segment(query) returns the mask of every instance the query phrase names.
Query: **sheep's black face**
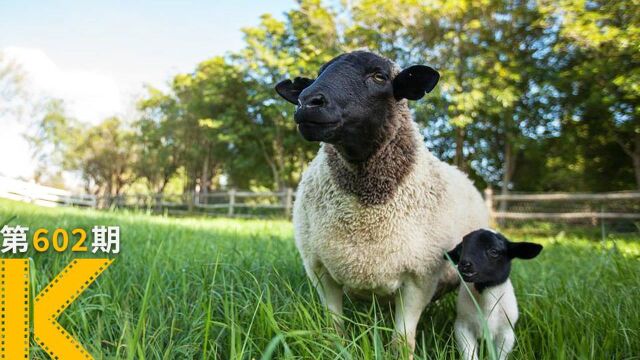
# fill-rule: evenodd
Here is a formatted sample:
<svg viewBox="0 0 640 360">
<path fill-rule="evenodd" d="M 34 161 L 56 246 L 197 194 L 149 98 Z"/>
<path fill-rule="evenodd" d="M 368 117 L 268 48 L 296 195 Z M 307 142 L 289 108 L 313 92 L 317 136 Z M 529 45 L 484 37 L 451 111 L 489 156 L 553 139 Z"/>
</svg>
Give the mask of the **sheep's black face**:
<svg viewBox="0 0 640 360">
<path fill-rule="evenodd" d="M 479 290 L 502 283 L 509 277 L 512 258 L 531 259 L 537 256 L 542 249 L 542 245 L 525 242 L 514 243 L 509 241 L 501 234 L 489 230 L 481 229 L 467 234 L 456 248 L 448 253 L 449 257 L 458 265 L 458 269 L 465 282 L 475 283 Z"/>
<path fill-rule="evenodd" d="M 370 140 L 376 138 L 395 102 L 405 99 L 417 100 L 433 89 L 440 77 L 436 71 L 426 66 L 412 66 L 395 75 L 392 61 L 369 52 L 358 51 L 340 55 L 322 66 L 316 79 L 297 78 L 280 82 L 276 87 L 276 91 L 289 102 L 298 105 L 294 118 L 303 137 L 310 141 L 320 141 L 337 145 L 342 148 L 352 161 L 364 161 L 371 152 Z"/>
</svg>

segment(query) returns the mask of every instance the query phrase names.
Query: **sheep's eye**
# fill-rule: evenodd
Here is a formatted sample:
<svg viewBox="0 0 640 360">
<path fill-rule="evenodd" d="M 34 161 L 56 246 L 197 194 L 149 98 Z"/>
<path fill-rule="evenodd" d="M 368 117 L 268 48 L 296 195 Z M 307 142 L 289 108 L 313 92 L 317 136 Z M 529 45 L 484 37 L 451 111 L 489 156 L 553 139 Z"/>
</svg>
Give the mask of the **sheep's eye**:
<svg viewBox="0 0 640 360">
<path fill-rule="evenodd" d="M 492 249 L 488 250 L 489 257 L 490 256 L 494 258 L 498 257 L 499 256 L 499 252 L 495 249 Z"/>
<path fill-rule="evenodd" d="M 385 82 L 386 81 L 386 77 L 383 73 L 379 72 L 375 72 L 372 76 L 372 79 L 377 83 L 381 84 Z"/>
<path fill-rule="evenodd" d="M 486 252 L 490 255 L 488 256 L 490 256 L 494 258 L 498 257 L 501 254 L 497 251 L 499 250 L 493 249 L 488 249 L 490 250 Z"/>
</svg>

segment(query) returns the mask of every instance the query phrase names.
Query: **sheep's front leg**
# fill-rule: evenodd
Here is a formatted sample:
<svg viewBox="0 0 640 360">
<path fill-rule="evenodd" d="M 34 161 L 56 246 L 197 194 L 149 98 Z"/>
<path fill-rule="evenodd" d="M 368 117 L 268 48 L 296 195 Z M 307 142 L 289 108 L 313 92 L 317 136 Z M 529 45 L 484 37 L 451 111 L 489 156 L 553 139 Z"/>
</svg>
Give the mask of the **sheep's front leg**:
<svg viewBox="0 0 640 360">
<path fill-rule="evenodd" d="M 415 341 L 417 324 L 423 311 L 431 299 L 436 289 L 437 282 L 433 281 L 422 281 L 419 283 L 414 280 L 409 280 L 402 286 L 395 299 L 396 308 L 395 315 L 395 340 L 396 346 L 400 344 L 400 339 L 404 339 L 409 349 L 410 359 L 415 349 Z"/>
<path fill-rule="evenodd" d="M 462 354 L 462 360 L 477 360 L 478 358 L 476 351 L 477 351 L 477 341 L 476 337 L 474 333 L 464 321 L 456 320 L 454 327 L 455 335 L 455 339 L 459 350 Z"/>
<path fill-rule="evenodd" d="M 313 284 L 317 291 L 321 301 L 328 308 L 331 313 L 336 329 L 339 333 L 343 333 L 343 287 L 334 280 L 328 272 L 321 264 L 308 271 L 309 276 Z"/>
<path fill-rule="evenodd" d="M 515 336 L 514 332 L 511 328 L 507 328 L 498 334 L 495 339 L 495 343 L 499 350 L 499 360 L 505 360 L 509 354 L 512 350 L 515 342 Z"/>
</svg>

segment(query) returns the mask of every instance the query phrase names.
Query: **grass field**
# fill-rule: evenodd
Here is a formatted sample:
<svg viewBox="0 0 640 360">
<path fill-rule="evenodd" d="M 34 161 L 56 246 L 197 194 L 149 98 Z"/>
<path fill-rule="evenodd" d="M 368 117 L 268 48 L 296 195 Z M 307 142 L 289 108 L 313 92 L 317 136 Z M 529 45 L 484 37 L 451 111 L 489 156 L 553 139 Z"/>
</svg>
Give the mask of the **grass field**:
<svg viewBox="0 0 640 360">
<path fill-rule="evenodd" d="M 122 251 L 113 265 L 59 318 L 62 325 L 78 338 L 96 359 L 384 359 L 391 358 L 389 343 L 393 322 L 387 307 L 369 303 L 345 303 L 348 320 L 345 337 L 338 336 L 306 278 L 292 238 L 292 225 L 286 221 L 168 218 L 65 208 L 49 209 L 0 199 L 0 225 L 15 216 L 10 223 L 37 228 L 90 228 L 94 225 L 120 225 Z M 521 317 L 516 327 L 517 342 L 512 359 L 640 359 L 640 236 L 610 237 L 604 242 L 585 234 L 531 235 L 525 230 L 510 233 L 514 240 L 536 241 L 545 244 L 544 252 L 534 260 L 515 264 L 512 277 L 519 301 Z M 428 308 L 421 321 L 416 359 L 458 359 L 453 342 L 454 296 L 450 295 Z M 69 254 L 31 254 L 35 263 L 36 290 L 42 289 L 73 257 Z M 48 359 L 34 344 L 31 351 L 33 358 Z"/>
</svg>

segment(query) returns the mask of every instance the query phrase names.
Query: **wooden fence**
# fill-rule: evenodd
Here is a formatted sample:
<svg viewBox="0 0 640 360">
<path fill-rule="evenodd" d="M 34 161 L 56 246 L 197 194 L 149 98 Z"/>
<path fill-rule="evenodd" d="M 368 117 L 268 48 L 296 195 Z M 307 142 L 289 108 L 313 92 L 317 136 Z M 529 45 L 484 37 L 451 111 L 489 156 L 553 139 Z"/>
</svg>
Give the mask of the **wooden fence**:
<svg viewBox="0 0 640 360">
<path fill-rule="evenodd" d="M 289 188 L 278 192 L 261 192 L 241 191 L 234 189 L 204 193 L 188 193 L 177 195 L 166 194 L 146 195 L 138 194 L 96 198 L 96 202 L 100 208 L 114 208 L 136 210 L 177 215 L 182 214 L 194 214 L 235 217 L 255 217 L 282 216 L 289 217 L 292 211 L 294 198 L 294 190 Z"/>
<path fill-rule="evenodd" d="M 206 193 L 166 194 L 138 194 L 109 197 L 99 197 L 88 194 L 80 194 L 23 181 L 0 177 L 0 197 L 33 203 L 45 206 L 75 206 L 97 208 L 114 208 L 174 215 L 195 214 L 216 216 L 249 217 L 290 216 L 295 196 L 293 188 L 277 192 L 254 192 L 231 189 L 224 191 Z M 559 193 L 527 194 L 515 193 L 497 196 L 489 187 L 484 193 L 485 201 L 493 219 L 497 221 L 545 220 L 550 221 L 573 221 L 624 220 L 633 221 L 640 220 L 640 192 L 580 193 Z"/>
<path fill-rule="evenodd" d="M 51 207 L 63 205 L 69 205 L 87 207 L 97 207 L 96 197 L 92 195 L 81 194 L 55 188 L 40 185 L 33 182 L 27 182 L 0 176 L 0 198 L 4 198 L 33 203 L 43 206 Z"/>
<path fill-rule="evenodd" d="M 240 191 L 235 189 L 231 189 L 225 192 L 217 192 L 205 194 L 193 194 L 193 204 L 195 208 L 204 209 L 225 209 L 227 216 L 242 216 L 248 214 L 237 211 L 242 209 L 263 210 L 275 210 L 286 216 L 290 216 L 293 207 L 294 195 L 293 189 L 288 188 L 283 191 L 277 192 L 262 192 Z M 218 203 L 210 200 L 220 199 L 227 199 L 227 202 Z"/>
<path fill-rule="evenodd" d="M 233 189 L 226 191 L 204 193 L 164 194 L 131 194 L 115 196 L 96 196 L 92 194 L 77 193 L 24 181 L 0 176 L 0 198 L 8 199 L 32 203 L 47 207 L 66 206 L 88 207 L 102 209 L 124 209 L 176 215 L 185 214 L 196 214 L 241 217 L 282 216 L 290 216 L 295 195 L 293 189 L 288 189 L 278 192 L 260 192 L 240 191 Z"/>
<path fill-rule="evenodd" d="M 640 220 L 640 192 L 578 193 L 559 193 L 521 194 L 517 193 L 502 195 L 495 195 L 491 188 L 487 188 L 484 193 L 485 202 L 493 219 L 498 221 L 505 220 L 544 220 L 557 221 L 588 220 L 594 222 L 600 220 L 616 219 L 623 220 Z"/>
</svg>

